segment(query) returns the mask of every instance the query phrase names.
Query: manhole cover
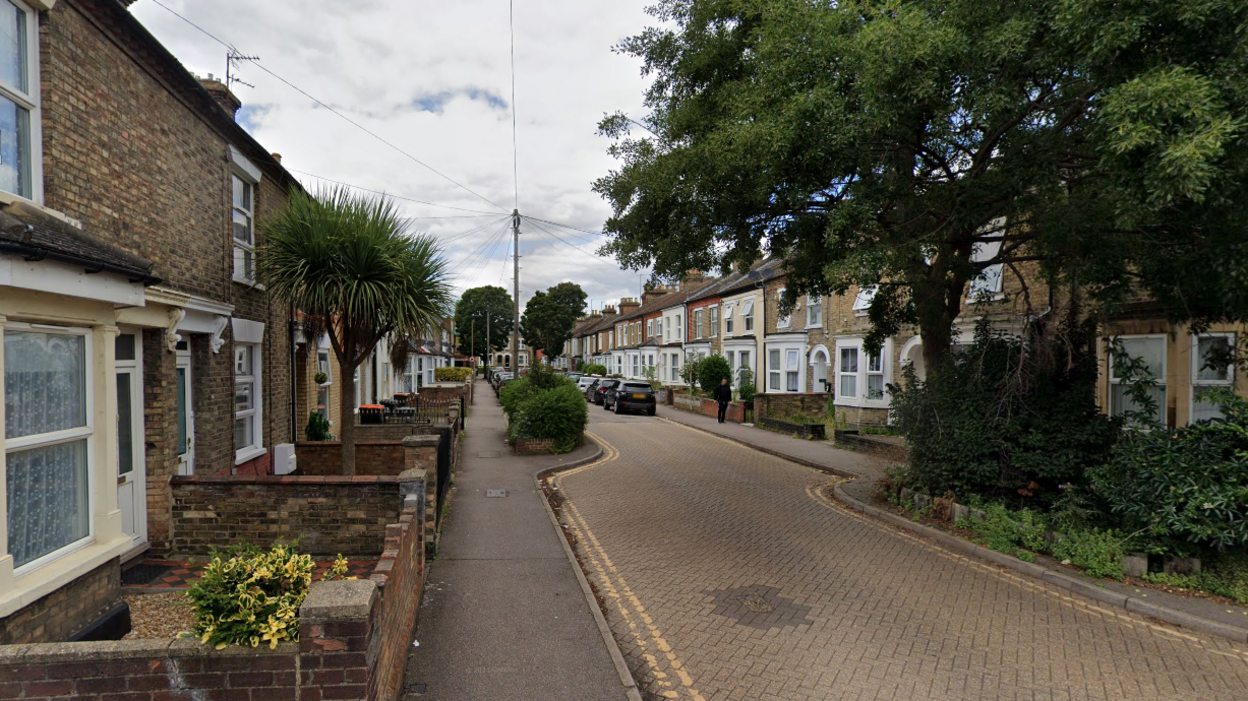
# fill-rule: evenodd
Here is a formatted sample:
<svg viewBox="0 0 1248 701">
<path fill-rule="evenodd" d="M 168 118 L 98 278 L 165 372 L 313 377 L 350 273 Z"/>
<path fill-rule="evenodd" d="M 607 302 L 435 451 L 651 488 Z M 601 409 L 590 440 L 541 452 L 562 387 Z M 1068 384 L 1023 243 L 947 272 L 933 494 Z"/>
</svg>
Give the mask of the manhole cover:
<svg viewBox="0 0 1248 701">
<path fill-rule="evenodd" d="M 507 491 L 502 489 L 487 489 L 487 498 L 505 498 L 507 495 Z"/>
<path fill-rule="evenodd" d="M 121 584 L 130 586 L 137 585 L 145 585 L 164 575 L 172 568 L 166 565 L 139 564 L 129 568 L 122 572 L 121 577 Z"/>
<path fill-rule="evenodd" d="M 792 626 L 808 625 L 814 622 L 807 617 L 810 607 L 800 605 L 786 597 L 782 597 L 778 588 L 759 585 L 729 589 L 712 590 L 704 593 L 714 597 L 715 608 L 712 613 L 736 620 L 738 624 L 762 630 Z"/>
<path fill-rule="evenodd" d="M 476 453 L 478 458 L 496 458 L 500 457 L 500 451 L 480 451 Z"/>
</svg>

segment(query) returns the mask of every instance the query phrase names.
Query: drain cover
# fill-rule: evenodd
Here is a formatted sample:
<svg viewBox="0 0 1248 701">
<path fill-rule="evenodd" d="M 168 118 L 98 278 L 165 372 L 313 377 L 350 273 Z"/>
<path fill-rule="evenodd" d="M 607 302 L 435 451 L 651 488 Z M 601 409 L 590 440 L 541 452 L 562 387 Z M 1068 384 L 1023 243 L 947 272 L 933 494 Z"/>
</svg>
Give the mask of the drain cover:
<svg viewBox="0 0 1248 701">
<path fill-rule="evenodd" d="M 476 453 L 478 458 L 496 458 L 500 457 L 500 451 L 480 451 Z"/>
<path fill-rule="evenodd" d="M 507 491 L 503 489 L 487 489 L 487 498 L 505 498 L 507 495 Z"/>
</svg>

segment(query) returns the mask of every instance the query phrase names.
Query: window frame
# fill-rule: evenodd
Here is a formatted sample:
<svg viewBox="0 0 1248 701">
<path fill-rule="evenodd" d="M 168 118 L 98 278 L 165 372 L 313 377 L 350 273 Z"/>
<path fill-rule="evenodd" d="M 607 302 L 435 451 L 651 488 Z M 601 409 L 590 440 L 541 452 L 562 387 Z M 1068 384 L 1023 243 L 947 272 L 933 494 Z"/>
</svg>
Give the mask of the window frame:
<svg viewBox="0 0 1248 701">
<path fill-rule="evenodd" d="M 325 383 L 316 383 L 316 403 L 314 410 L 321 415 L 332 425 L 329 414 L 331 388 L 333 383 L 332 370 L 332 364 L 330 360 L 331 349 L 316 347 L 316 372 L 324 372 L 327 378 Z M 320 400 L 320 396 L 324 392 L 325 401 L 322 407 Z M 322 367 L 322 355 L 325 359 Z"/>
<path fill-rule="evenodd" d="M 709 338 L 716 338 L 718 335 L 719 313 L 719 309 L 717 305 L 709 306 L 709 324 L 710 322 Z"/>
<path fill-rule="evenodd" d="M 704 317 L 703 308 L 695 309 L 694 336 L 694 340 L 698 340 L 702 339 L 702 325 Z"/>
<path fill-rule="evenodd" d="M 871 285 L 864 287 L 860 287 L 856 294 L 852 309 L 858 316 L 866 316 L 869 310 L 871 304 L 879 289 L 879 285 Z"/>
<path fill-rule="evenodd" d="M 251 423 L 251 444 L 240 448 L 235 442 L 235 464 L 237 465 L 265 454 L 263 430 L 262 342 L 234 342 L 234 427 L 240 419 L 248 419 Z M 237 395 L 240 384 L 251 383 L 252 403 L 251 408 L 239 411 L 237 407 Z M 247 348 L 251 350 L 251 375 L 239 375 L 239 349 Z"/>
<path fill-rule="evenodd" d="M 255 274 L 256 231 L 255 224 L 255 216 L 259 181 L 254 179 L 242 168 L 237 166 L 231 169 L 230 178 L 230 233 L 233 255 L 232 282 L 248 286 L 255 287 L 259 284 Z M 234 230 L 234 216 L 240 212 L 247 218 L 250 241 L 243 241 L 238 238 Z M 249 209 L 243 209 L 235 203 L 233 195 L 234 180 L 238 180 L 249 194 L 248 199 Z M 241 261 L 247 261 L 247 254 L 251 255 L 252 273 L 251 278 L 245 275 L 245 265 L 240 271 L 240 251 L 243 255 Z"/>
<path fill-rule="evenodd" d="M 1169 367 L 1169 347 L 1167 334 L 1116 334 L 1110 339 L 1127 339 L 1158 340 L 1162 344 L 1160 377 L 1156 378 L 1158 387 L 1162 390 L 1162 396 L 1158 408 L 1159 415 L 1155 427 L 1164 429 L 1168 427 L 1168 413 L 1169 385 L 1167 378 Z M 1121 416 L 1122 414 L 1116 411 L 1114 404 L 1114 386 L 1124 384 L 1114 373 L 1114 359 L 1113 354 L 1107 352 L 1107 383 L 1108 395 L 1106 399 L 1106 413 L 1110 416 Z M 1154 426 L 1142 427 L 1146 430 Z"/>
<path fill-rule="evenodd" d="M 1188 397 L 1189 401 L 1188 414 L 1188 424 L 1193 424 L 1196 406 L 1198 402 L 1197 395 L 1202 388 L 1223 388 L 1234 389 L 1236 381 L 1234 363 L 1228 364 L 1226 380 L 1198 380 L 1199 373 L 1203 364 L 1203 360 L 1200 356 L 1199 343 L 1202 338 L 1225 338 L 1232 349 L 1236 348 L 1237 336 L 1236 332 L 1209 332 L 1201 334 L 1189 334 L 1191 345 L 1191 372 Z M 1222 412 L 1218 409 L 1218 417 L 1222 418 Z"/>
<path fill-rule="evenodd" d="M 775 291 L 777 303 L 777 329 L 787 329 L 792 327 L 792 309 L 788 315 L 780 313 L 782 299 L 787 287 L 778 287 Z"/>
<path fill-rule="evenodd" d="M 44 198 L 43 175 L 41 70 L 39 12 L 34 8 L 20 0 L 9 0 L 23 17 L 25 40 L 24 50 L 26 90 L 0 81 L 0 96 L 11 101 L 20 110 L 26 111 L 28 115 L 28 125 L 25 143 L 19 145 L 19 150 L 24 144 L 29 165 L 27 172 L 23 174 L 19 171 L 19 180 L 25 179 L 24 185 L 28 186 L 28 192 L 24 194 L 3 190 L 4 195 L 43 206 Z"/>
<path fill-rule="evenodd" d="M 823 324 L 822 303 L 822 297 L 818 295 L 807 295 L 807 328 L 822 328 Z M 817 311 L 818 319 L 812 321 L 811 315 Z"/>
<path fill-rule="evenodd" d="M 7 470 L 7 461 L 10 454 L 86 440 L 85 458 L 86 482 L 86 510 L 87 534 L 80 538 L 12 569 L 15 579 L 95 543 L 95 524 L 98 504 L 96 499 L 97 481 L 95 472 L 98 467 L 96 460 L 95 391 L 94 333 L 92 328 L 6 321 L 0 328 L 0 344 L 11 331 L 79 336 L 84 338 L 84 383 L 83 394 L 85 409 L 84 426 L 12 438 L 4 437 L 2 455 Z M 4 367 L 0 362 L 0 397 L 5 390 Z M 0 554 L 10 554 L 7 542 L 0 542 Z M 4 499 L 8 499 L 7 481 Z M 10 530 L 6 521 L 6 534 Z M 5 519 L 9 517 L 6 508 Z M 6 431 L 1 425 L 0 431 Z"/>
<path fill-rule="evenodd" d="M 725 337 L 730 336 L 734 333 L 734 322 L 733 315 L 735 304 L 736 303 L 730 302 L 724 304 L 724 311 L 723 315 L 724 325 L 724 333 Z"/>
<path fill-rule="evenodd" d="M 893 348 L 891 340 L 886 340 L 877 354 L 867 354 L 863 337 L 837 338 L 833 362 L 834 404 L 866 408 L 889 408 L 891 401 L 888 391 L 888 385 L 892 378 L 893 366 Z M 848 350 L 855 352 L 857 361 L 855 371 L 843 371 L 843 353 Z M 881 395 L 877 397 L 870 396 L 870 381 L 872 377 L 881 377 Z M 854 393 L 850 395 L 844 393 L 845 378 L 853 377 Z M 873 369 L 873 361 L 878 361 L 878 369 Z"/>
<path fill-rule="evenodd" d="M 986 267 L 967 283 L 966 301 L 971 304 L 999 301 L 1004 298 L 1003 289 L 1004 263 L 996 263 Z M 992 237 L 976 242 L 970 259 L 972 263 L 980 263 L 990 260 L 999 256 L 1004 236 L 1003 232 L 1000 236 Z"/>
<path fill-rule="evenodd" d="M 781 365 L 782 357 L 782 350 L 779 348 L 768 348 L 766 357 L 768 362 L 767 372 L 768 382 L 768 392 L 781 392 L 780 386 L 783 379 L 783 374 Z"/>
</svg>

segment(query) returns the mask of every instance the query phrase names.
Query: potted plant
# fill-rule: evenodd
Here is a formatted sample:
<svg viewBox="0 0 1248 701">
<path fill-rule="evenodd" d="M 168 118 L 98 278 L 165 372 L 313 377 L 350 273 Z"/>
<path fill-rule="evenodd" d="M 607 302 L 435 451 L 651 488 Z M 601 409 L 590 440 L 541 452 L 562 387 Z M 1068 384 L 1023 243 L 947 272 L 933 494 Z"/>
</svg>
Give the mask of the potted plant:
<svg viewBox="0 0 1248 701">
<path fill-rule="evenodd" d="M 322 371 L 315 372 L 314 378 L 315 382 L 320 385 L 324 385 L 329 381 L 328 374 Z"/>
</svg>

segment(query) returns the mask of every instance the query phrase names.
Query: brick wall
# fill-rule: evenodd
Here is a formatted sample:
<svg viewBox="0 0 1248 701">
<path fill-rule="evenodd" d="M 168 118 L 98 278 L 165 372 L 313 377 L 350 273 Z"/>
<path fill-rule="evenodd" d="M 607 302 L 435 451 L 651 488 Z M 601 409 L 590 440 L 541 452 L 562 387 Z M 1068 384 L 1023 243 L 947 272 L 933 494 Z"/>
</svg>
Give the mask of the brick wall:
<svg viewBox="0 0 1248 701">
<path fill-rule="evenodd" d="M 802 414 L 813 417 L 824 416 L 828 410 L 829 393 L 786 393 L 784 394 L 757 394 L 754 399 L 754 413 L 756 419 L 768 417 L 783 419 L 796 414 Z"/>
<path fill-rule="evenodd" d="M 359 476 L 355 477 L 330 476 L 326 477 L 265 476 L 257 477 L 195 476 L 174 478 L 171 483 L 173 497 L 172 518 L 172 551 L 179 556 L 204 555 L 210 548 L 245 542 L 265 547 L 275 542 L 299 539 L 301 550 L 317 555 L 334 555 L 340 553 L 349 557 L 375 557 L 382 551 L 386 527 L 401 506 L 398 477 Z"/>
<path fill-rule="evenodd" d="M 377 658 L 377 699 L 388 701 L 397 699 L 402 688 L 403 674 L 414 634 L 423 592 L 425 541 L 424 507 L 426 500 L 426 470 L 411 470 L 400 476 L 405 503 L 397 522 L 387 525 L 384 551 L 370 579 L 381 588 L 382 596 L 381 610 L 378 618 L 380 645 Z"/>
<path fill-rule="evenodd" d="M 178 435 L 176 401 L 176 357 L 165 350 L 162 329 L 147 329 L 142 333 L 144 365 L 143 372 L 147 508 L 148 520 L 148 539 L 154 551 L 163 552 L 169 549 L 171 509 L 170 479 L 177 473 L 178 457 Z"/>
<path fill-rule="evenodd" d="M 91 235 L 152 261 L 163 287 L 234 306 L 234 316 L 266 323 L 262 360 L 265 446 L 290 441 L 289 341 L 286 309 L 265 291 L 232 282 L 229 145 L 232 141 L 265 172 L 254 200 L 257 220 L 282 207 L 291 179 L 260 150 L 223 127 L 212 103 L 196 104 L 170 87 L 188 78 L 180 67 L 167 68 L 126 29 L 126 9 L 99 1 L 60 4 L 40 17 L 42 135 L 45 205 L 80 220 Z M 210 353 L 206 334 L 185 334 L 194 355 L 197 472 L 224 473 L 233 467 L 232 342 L 227 328 L 224 345 L 217 354 Z M 175 415 L 167 401 L 168 387 L 156 387 L 156 411 L 163 417 L 148 423 L 148 468 L 153 472 L 154 543 L 162 536 L 160 520 L 169 503 L 160 501 L 162 478 L 176 468 L 176 452 L 169 451 L 169 431 Z M 172 354 L 160 344 L 149 345 L 145 335 L 145 380 L 173 382 Z"/>
<path fill-rule="evenodd" d="M 360 476 L 379 475 L 397 475 L 404 470 L 404 449 L 401 442 L 356 442 L 356 474 Z M 317 475 L 324 476 L 341 474 L 342 459 L 341 454 L 342 443 L 337 441 L 305 442 L 296 443 L 297 475 Z"/>
<path fill-rule="evenodd" d="M 673 393 L 674 395 L 671 405 L 678 409 L 717 418 L 718 414 L 718 404 L 715 400 L 697 397 L 684 393 Z M 745 405 L 741 402 L 734 401 L 729 403 L 725 416 L 726 421 L 738 423 L 744 422 Z"/>
<path fill-rule="evenodd" d="M 129 701 L 196 701 L 207 698 L 264 700 L 377 699 L 381 681 L 378 668 L 382 646 L 381 607 L 376 585 L 370 581 L 314 582 L 300 611 L 300 640 L 278 644 L 276 649 L 231 646 L 218 651 L 193 639 L 112 641 L 50 645 L 16 645 L 0 647 L 0 698 L 18 698 L 39 701 L 54 699 L 113 699 Z"/>
<path fill-rule="evenodd" d="M 872 454 L 899 463 L 904 463 L 908 457 L 908 449 L 900 439 L 892 437 L 861 435 L 855 430 L 836 430 L 835 435 L 835 441 L 838 446 L 857 451 Z"/>
<path fill-rule="evenodd" d="M 120 588 L 120 561 L 114 558 L 70 582 L 71 583 L 0 619 L 0 646 L 21 643 L 52 643 L 71 639 L 96 622 L 110 610 L 122 603 Z M 0 698 L 11 698 L 4 695 L 4 679 L 0 675 Z"/>
</svg>

